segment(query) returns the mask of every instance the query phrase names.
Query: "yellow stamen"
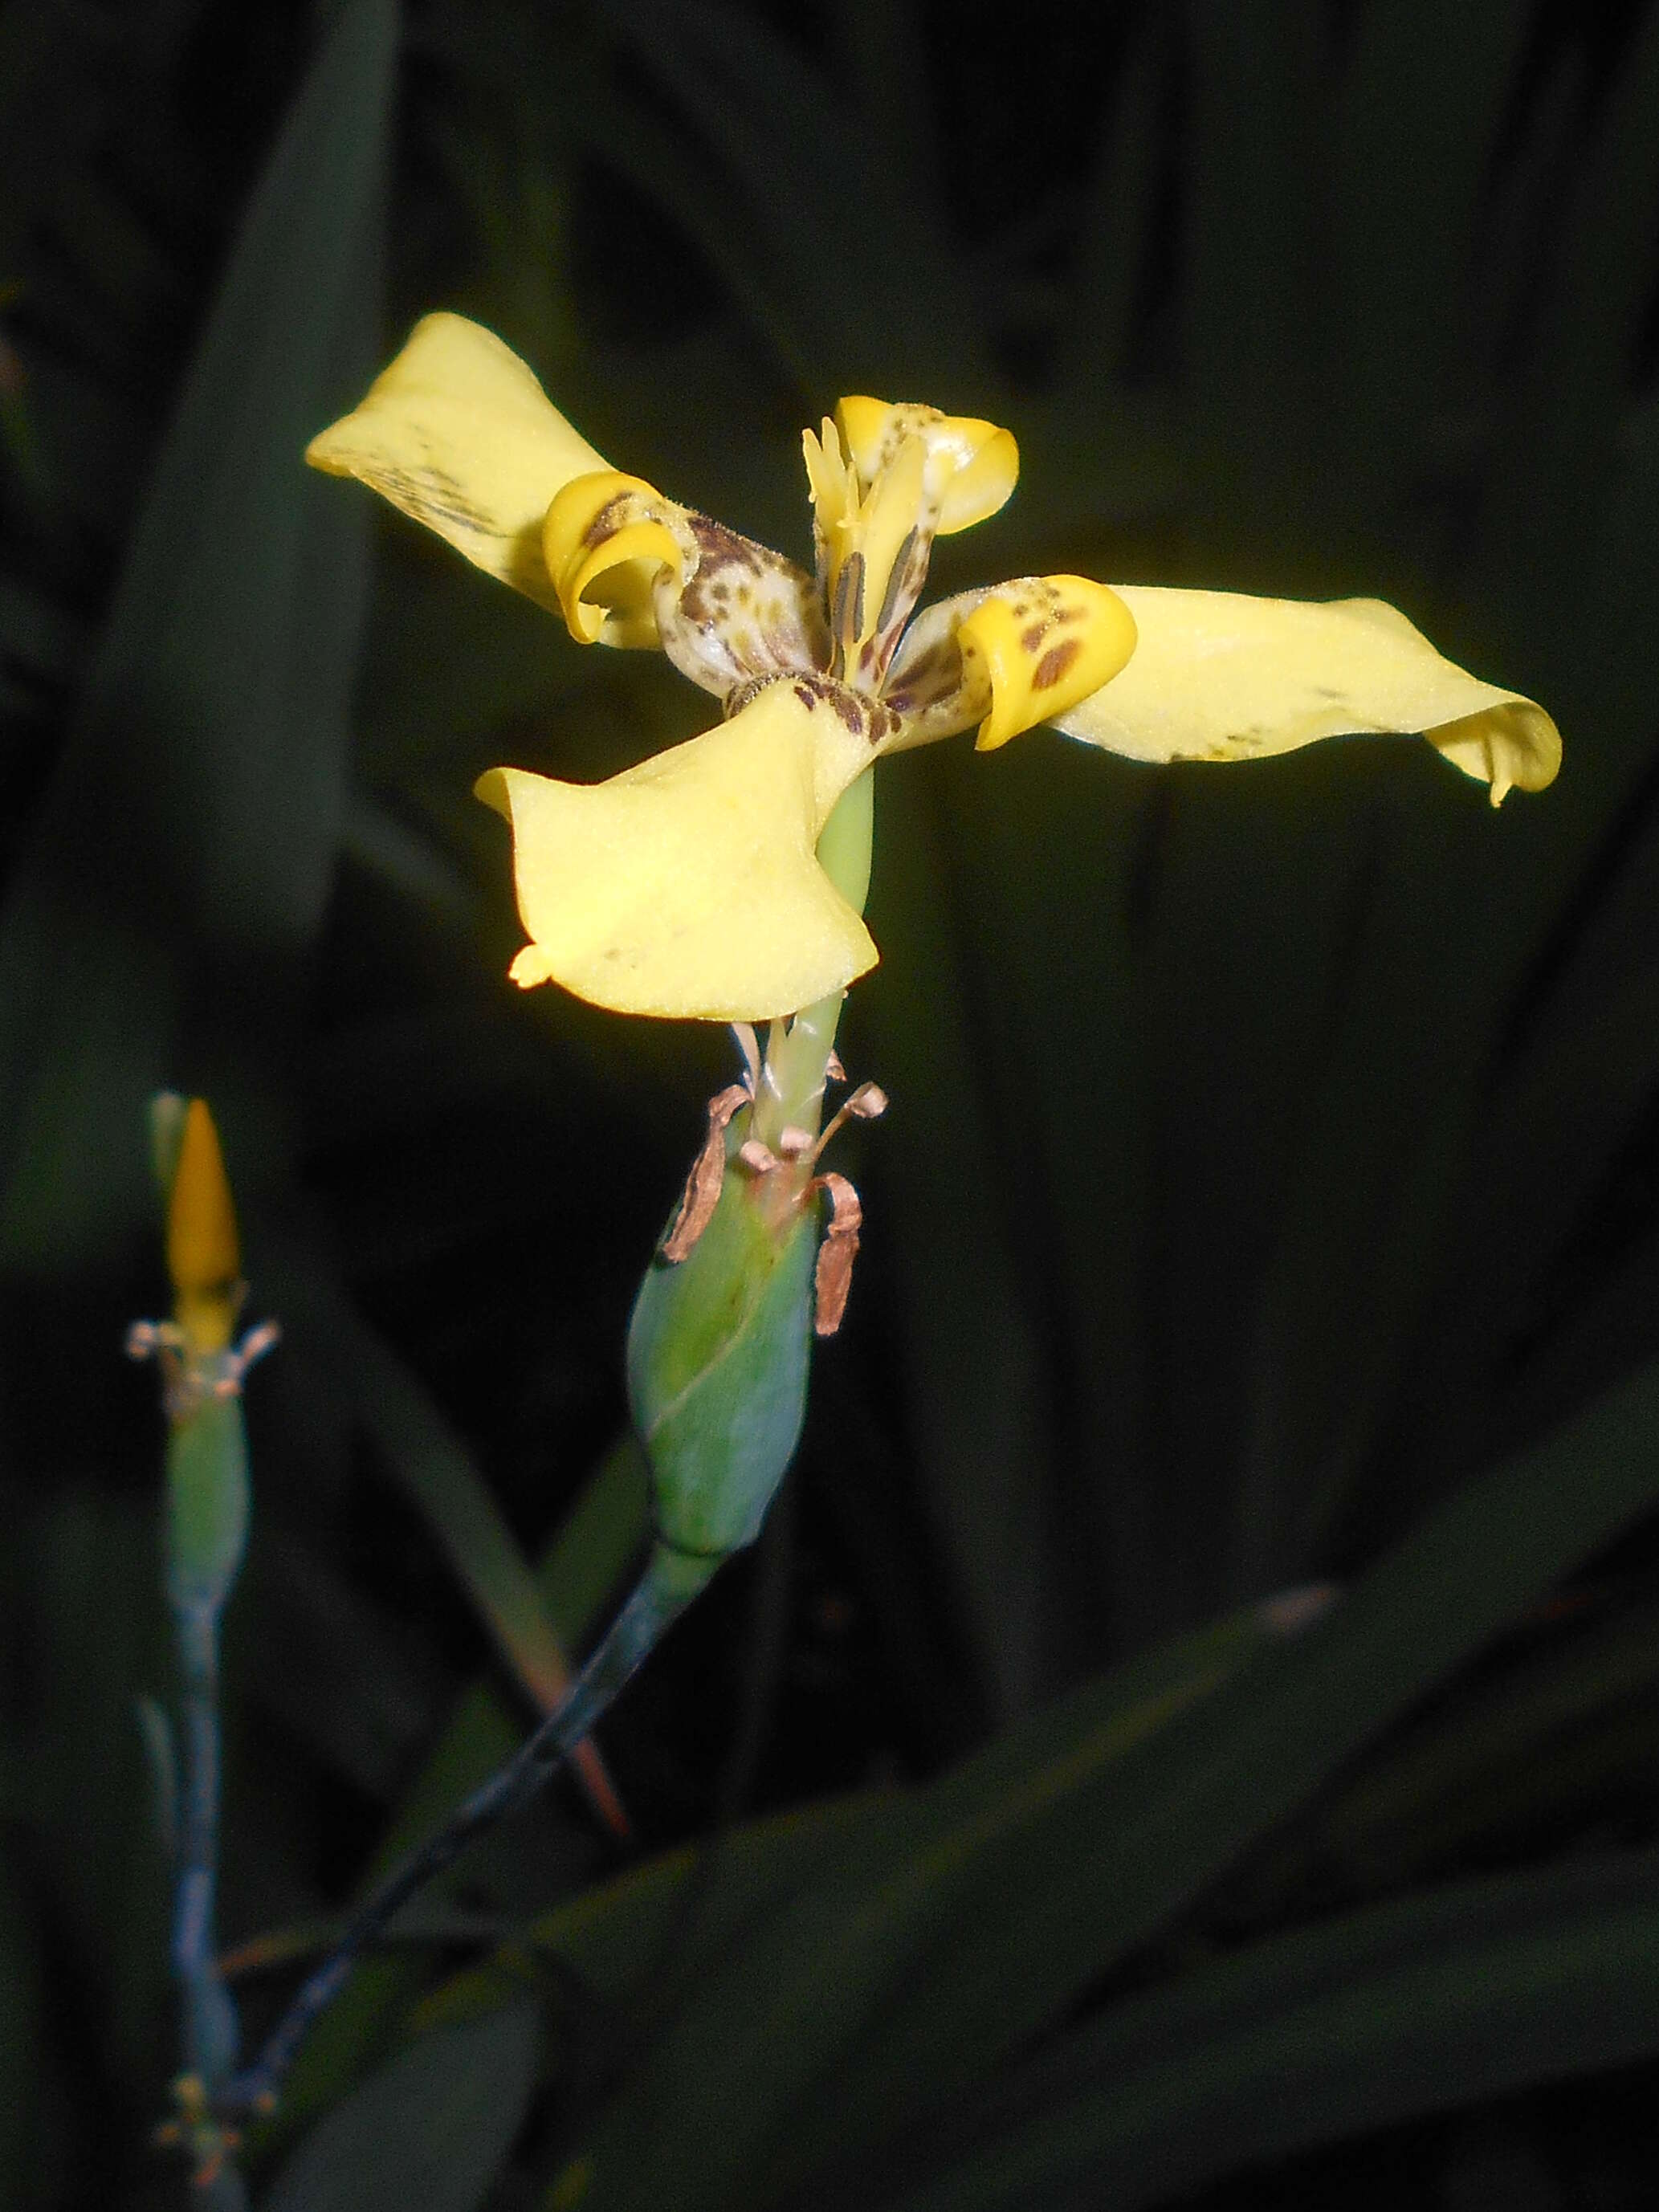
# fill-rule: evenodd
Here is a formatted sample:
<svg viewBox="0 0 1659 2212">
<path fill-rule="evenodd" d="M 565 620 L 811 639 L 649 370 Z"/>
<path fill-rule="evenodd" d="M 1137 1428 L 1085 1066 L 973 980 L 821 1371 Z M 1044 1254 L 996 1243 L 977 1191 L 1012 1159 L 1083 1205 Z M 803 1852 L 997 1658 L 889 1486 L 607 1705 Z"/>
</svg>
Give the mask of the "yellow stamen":
<svg viewBox="0 0 1659 2212">
<path fill-rule="evenodd" d="M 856 477 L 844 454 L 833 420 L 824 417 L 818 434 L 809 429 L 803 432 L 803 446 L 817 530 L 826 545 L 835 546 L 856 511 L 859 496 Z"/>
<path fill-rule="evenodd" d="M 830 585 L 830 628 L 837 654 L 836 666 L 853 680 L 878 676 L 880 669 L 863 666 L 860 651 L 879 635 L 893 635 L 908 614 L 925 575 L 933 532 L 932 505 L 926 490 L 927 453 L 920 441 L 910 440 L 879 473 L 844 531 Z"/>
</svg>

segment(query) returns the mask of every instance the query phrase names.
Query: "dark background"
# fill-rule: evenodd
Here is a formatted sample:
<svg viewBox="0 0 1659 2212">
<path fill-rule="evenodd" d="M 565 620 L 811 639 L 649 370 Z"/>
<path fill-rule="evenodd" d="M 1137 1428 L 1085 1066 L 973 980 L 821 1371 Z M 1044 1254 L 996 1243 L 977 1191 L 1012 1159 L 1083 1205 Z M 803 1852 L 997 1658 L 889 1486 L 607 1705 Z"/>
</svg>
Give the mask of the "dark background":
<svg viewBox="0 0 1659 2212">
<path fill-rule="evenodd" d="M 1651 665 L 1659 595 L 1659 19 L 1651 7 L 1351 0 L 1005 10 L 842 0 L 802 7 L 471 3 L 408 8 L 382 252 L 363 264 L 363 335 L 328 387 L 341 409 L 423 309 L 453 306 L 499 330 L 611 461 L 800 556 L 808 540 L 798 434 L 847 391 L 925 399 L 1014 429 L 1023 480 L 1001 517 L 940 549 L 937 589 L 1033 569 L 1398 603 L 1454 659 L 1547 705 L 1566 741 L 1559 784 L 1498 812 L 1415 740 L 1343 743 L 1241 769 L 1144 769 L 1038 732 L 992 758 L 932 748 L 882 769 L 870 921 L 884 957 L 845 1016 L 843 1058 L 892 1094 L 888 1120 L 839 1146 L 868 1222 L 845 1332 L 819 1358 L 798 1469 L 757 1553 L 729 1570 L 605 1731 L 611 1768 L 646 1849 L 869 1781 L 927 1777 L 1085 1674 L 1249 1600 L 1360 1571 L 1439 1497 L 1581 1408 L 1659 1346 L 1659 777 Z M 497 761 L 589 778 L 695 732 L 707 703 L 654 660 L 592 652 L 394 517 L 377 515 L 359 647 L 343 583 L 279 642 L 318 693 L 275 699 L 270 665 L 229 661 L 285 501 L 363 538 L 368 495 L 319 483 L 200 514 L 230 613 L 170 635 L 173 713 L 122 712 L 106 629 L 155 465 L 248 196 L 315 44 L 308 11 L 263 0 L 0 8 L 0 850 L 14 888 L 0 919 L 0 1512 L 4 1527 L 0 1730 L 0 2185 L 16 2203 L 163 2202 L 141 2146 L 166 2069 L 162 1918 L 132 1696 L 167 1680 L 153 1545 L 159 1437 L 152 1378 L 118 1358 L 125 1322 L 165 1306 L 142 1103 L 161 1083 L 212 1098 L 241 1203 L 253 1317 L 281 1312 L 289 1340 L 250 1388 L 257 1528 L 230 1625 L 223 1934 L 233 1942 L 338 1905 L 382 1838 L 454 1696 L 483 1668 L 519 1719 L 488 1589 L 456 1574 L 466 1500 L 481 1483 L 534 1559 L 624 1429 L 619 1352 L 634 1289 L 732 1055 L 723 1031 L 628 1022 L 502 980 L 517 936 L 499 827 L 468 794 Z M 1433 1879 L 1653 1839 L 1659 1630 L 1650 1540 L 1638 1528 L 1390 1740 L 1170 1941 L 1228 1941 Z M 1205 2205 L 1626 2206 L 1651 2201 L 1650 2069 L 1474 2106 L 1214 2185 Z M 617 1855 L 573 1790 L 484 1859 L 466 1896 L 508 1911 L 600 1877 Z M 187 708 L 216 682 L 250 717 L 204 773 Z M 622 1476 L 604 1494 L 609 1559 L 625 1557 L 638 1502 Z M 129 599 L 127 653 L 155 640 Z"/>
</svg>

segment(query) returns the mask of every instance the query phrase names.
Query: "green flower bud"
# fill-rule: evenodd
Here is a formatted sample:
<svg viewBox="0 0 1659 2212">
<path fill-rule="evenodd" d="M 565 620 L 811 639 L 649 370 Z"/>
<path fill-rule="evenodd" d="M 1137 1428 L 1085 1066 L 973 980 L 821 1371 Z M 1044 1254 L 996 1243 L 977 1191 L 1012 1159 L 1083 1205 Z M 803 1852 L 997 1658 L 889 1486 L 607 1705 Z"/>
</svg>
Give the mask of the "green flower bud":
<svg viewBox="0 0 1659 2212">
<path fill-rule="evenodd" d="M 651 1468 L 655 1526 L 661 1542 L 678 1552 L 719 1559 L 753 1541 L 795 1450 L 803 1423 L 813 1332 L 817 1206 L 812 1200 L 789 1208 L 781 1219 L 753 1181 L 728 1167 L 715 1209 L 690 1255 L 675 1265 L 658 1256 L 644 1279 L 629 1329 L 627 1373 L 631 1411 Z"/>
</svg>

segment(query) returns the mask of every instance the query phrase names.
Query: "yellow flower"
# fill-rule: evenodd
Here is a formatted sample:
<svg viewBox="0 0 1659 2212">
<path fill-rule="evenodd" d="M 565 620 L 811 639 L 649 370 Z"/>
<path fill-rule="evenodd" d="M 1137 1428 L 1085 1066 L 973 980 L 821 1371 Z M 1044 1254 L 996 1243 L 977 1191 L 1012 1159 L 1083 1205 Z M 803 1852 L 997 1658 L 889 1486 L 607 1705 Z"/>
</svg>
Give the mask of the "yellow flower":
<svg viewBox="0 0 1659 2212">
<path fill-rule="evenodd" d="M 657 647 L 723 705 L 722 725 L 595 787 L 574 786 L 513 768 L 490 771 L 477 791 L 512 823 L 519 907 L 529 939 L 510 971 L 525 986 L 552 979 L 591 1002 L 634 1013 L 752 1021 L 788 1014 L 845 986 L 878 959 L 869 932 L 814 857 L 817 839 L 841 796 L 881 755 L 973 728 L 983 749 L 1048 721 L 1083 741 L 1151 762 L 1256 758 L 1345 732 L 1422 732 L 1461 770 L 1489 782 L 1495 804 L 1511 786 L 1541 789 L 1558 772 L 1560 738 L 1543 709 L 1451 665 L 1394 608 L 1367 599 L 1317 605 L 1195 591 L 1101 585 L 1076 576 L 1026 577 L 915 611 L 935 537 L 986 520 L 1006 502 L 1018 473 L 1014 439 L 989 422 L 854 397 L 803 441 L 814 514 L 814 574 L 609 466 L 550 404 L 531 371 L 494 335 L 455 315 L 427 316 L 356 410 L 315 439 L 307 456 L 316 467 L 362 479 L 487 571 L 561 613 L 578 642 Z"/>
</svg>

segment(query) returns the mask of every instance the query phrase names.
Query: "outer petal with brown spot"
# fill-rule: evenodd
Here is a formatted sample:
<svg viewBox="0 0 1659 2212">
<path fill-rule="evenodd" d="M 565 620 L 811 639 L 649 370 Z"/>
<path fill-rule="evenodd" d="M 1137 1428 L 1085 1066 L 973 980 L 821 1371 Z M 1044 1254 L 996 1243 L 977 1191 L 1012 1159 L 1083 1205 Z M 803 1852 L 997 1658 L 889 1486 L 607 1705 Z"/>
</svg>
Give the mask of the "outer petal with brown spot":
<svg viewBox="0 0 1659 2212">
<path fill-rule="evenodd" d="M 1421 733 L 1462 772 L 1490 784 L 1494 805 L 1512 787 L 1543 789 L 1559 771 L 1561 740 L 1551 717 L 1529 700 L 1480 681 L 1443 658 L 1404 616 L 1382 602 L 1360 599 L 1318 604 L 1169 588 L 1117 586 L 1135 620 L 1139 642 L 1128 665 L 1098 691 L 1053 718 L 1061 730 L 1088 743 L 1146 761 L 1240 760 L 1286 751 L 1328 737 L 1353 733 Z"/>
<path fill-rule="evenodd" d="M 423 317 L 404 348 L 354 410 L 313 439 L 305 458 L 320 471 L 360 478 L 415 520 L 430 527 L 477 566 L 551 608 L 558 604 L 540 547 L 543 517 L 556 494 L 572 478 L 607 465 L 547 399 L 532 371 L 493 332 L 453 313 Z"/>
</svg>

